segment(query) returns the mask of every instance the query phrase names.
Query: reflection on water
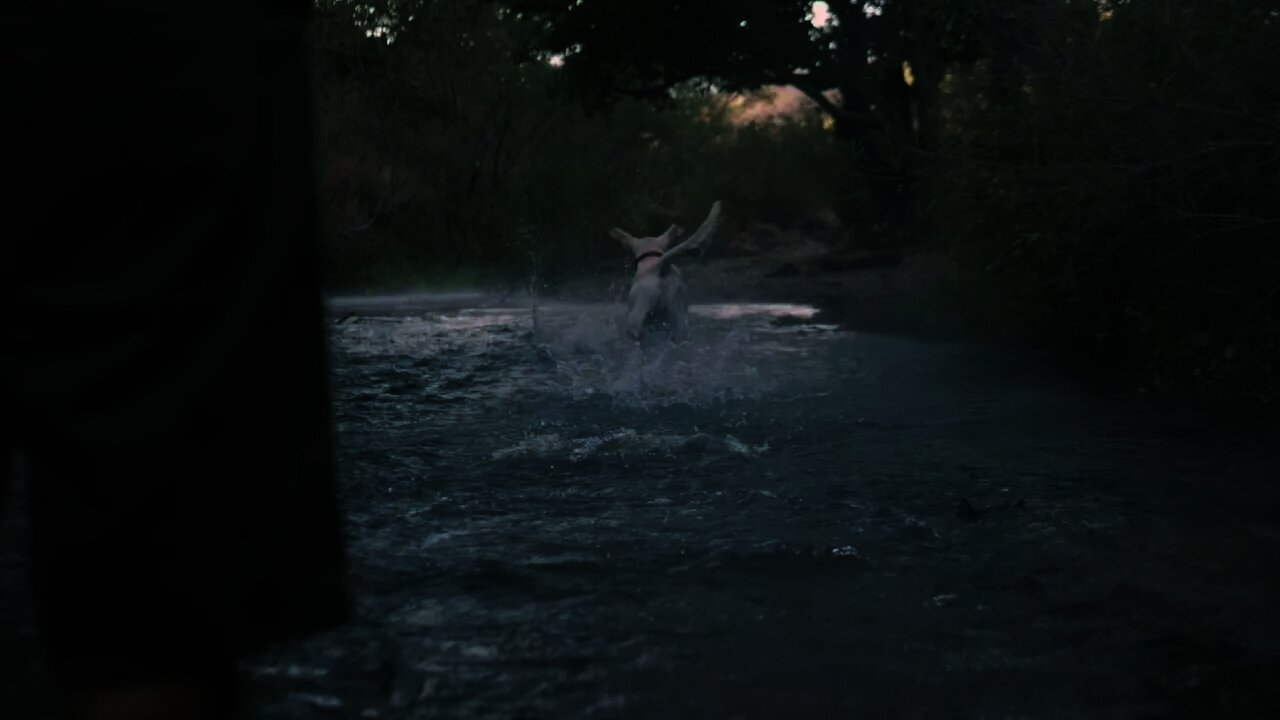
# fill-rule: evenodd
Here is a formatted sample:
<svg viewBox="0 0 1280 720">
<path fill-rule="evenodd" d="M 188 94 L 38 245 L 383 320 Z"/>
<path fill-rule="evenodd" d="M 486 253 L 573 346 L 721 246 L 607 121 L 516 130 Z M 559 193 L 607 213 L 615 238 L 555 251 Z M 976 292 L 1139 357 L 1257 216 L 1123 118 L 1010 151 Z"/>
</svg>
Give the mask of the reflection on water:
<svg viewBox="0 0 1280 720">
<path fill-rule="evenodd" d="M 796 318 L 807 319 L 815 317 L 818 313 L 817 308 L 798 304 L 730 303 L 728 304 L 713 304 L 693 306 L 690 310 L 691 314 L 722 320 L 730 320 L 757 317 L 784 318 Z"/>
</svg>

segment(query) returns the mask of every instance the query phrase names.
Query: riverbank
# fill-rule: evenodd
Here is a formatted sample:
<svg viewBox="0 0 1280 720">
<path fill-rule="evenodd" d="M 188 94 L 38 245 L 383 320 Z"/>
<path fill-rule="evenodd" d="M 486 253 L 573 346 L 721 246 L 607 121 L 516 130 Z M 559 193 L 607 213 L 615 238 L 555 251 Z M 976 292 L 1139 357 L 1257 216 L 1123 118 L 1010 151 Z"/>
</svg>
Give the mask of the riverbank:
<svg viewBox="0 0 1280 720">
<path fill-rule="evenodd" d="M 959 305 L 951 294 L 955 275 L 946 256 L 939 254 L 885 255 L 812 252 L 801 254 L 769 254 L 724 258 L 684 264 L 681 268 L 693 303 L 801 303 L 819 308 L 823 322 L 854 330 L 927 339 L 963 340 L 974 337 Z M 620 263 L 574 279 L 539 294 L 495 288 L 452 289 L 404 287 L 378 293 L 336 295 L 330 299 L 330 312 L 338 317 L 376 313 L 405 313 L 458 306 L 521 308 L 547 302 L 625 304 L 629 277 Z"/>
<path fill-rule="evenodd" d="M 1042 350 L 1048 360 L 1102 390 L 1124 394 L 1145 394 L 1178 404 L 1198 406 L 1202 412 L 1229 420 L 1274 423 L 1278 415 L 1264 392 L 1219 392 L 1210 384 L 1201 387 L 1163 383 L 1156 369 L 1126 362 L 1089 345 L 1056 340 L 1048 330 L 1013 327 L 1017 308 L 1001 308 L 999 300 L 967 286 L 963 274 L 945 253 L 877 254 L 832 251 L 814 242 L 773 252 L 717 258 L 686 263 L 681 266 L 693 303 L 800 303 L 819 308 L 821 321 L 849 330 L 935 342 L 960 342 Z M 618 261 L 537 294 L 496 288 L 444 293 L 422 290 L 366 296 L 345 296 L 331 302 L 331 312 L 339 317 L 375 313 L 410 313 L 462 303 L 473 308 L 521 308 L 548 302 L 625 304 L 629 277 L 626 265 Z"/>
<path fill-rule="evenodd" d="M 956 275 L 946 255 L 931 253 L 903 255 L 813 252 L 725 258 L 686 264 L 680 268 L 694 303 L 751 302 L 803 303 L 820 308 L 823 321 L 854 330 L 930 340 L 960 340 L 974 337 L 974 332 L 952 291 Z M 620 270 L 611 274 L 579 279 L 566 284 L 553 294 L 559 300 L 583 302 L 624 302 L 628 277 Z"/>
</svg>

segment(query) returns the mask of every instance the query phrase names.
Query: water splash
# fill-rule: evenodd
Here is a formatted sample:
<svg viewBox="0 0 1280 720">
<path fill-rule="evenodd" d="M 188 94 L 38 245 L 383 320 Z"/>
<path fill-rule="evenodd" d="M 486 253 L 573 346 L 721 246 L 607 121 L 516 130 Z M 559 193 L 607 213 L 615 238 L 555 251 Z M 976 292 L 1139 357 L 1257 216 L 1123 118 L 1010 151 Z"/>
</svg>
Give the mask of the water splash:
<svg viewBox="0 0 1280 720">
<path fill-rule="evenodd" d="M 494 451 L 490 458 L 495 461 L 524 458 L 565 459 L 572 463 L 580 463 L 591 459 L 622 458 L 650 455 L 675 456 L 685 454 L 702 456 L 723 455 L 757 456 L 769 451 L 769 443 L 753 446 L 745 443 L 731 435 L 717 435 L 699 432 L 685 435 L 640 432 L 630 427 L 621 427 L 604 433 L 576 437 L 567 437 L 560 433 L 532 433 L 510 446 Z"/>
<path fill-rule="evenodd" d="M 753 333 L 747 322 L 695 319 L 693 341 L 677 345 L 662 341 L 638 344 L 623 335 L 616 313 L 587 313 L 563 315 L 560 323 L 543 322 L 535 337 L 541 351 L 555 362 L 556 383 L 574 400 L 607 397 L 617 406 L 646 409 L 680 404 L 699 405 L 742 399 L 759 399 L 772 385 L 760 370 L 761 348 L 753 347 Z"/>
<path fill-rule="evenodd" d="M 413 370 L 433 379 L 425 389 L 441 402 L 461 400 L 522 401 L 544 396 L 581 401 L 607 400 L 616 407 L 645 410 L 679 405 L 703 406 L 730 401 L 759 399 L 797 376 L 792 334 L 819 327 L 808 323 L 817 311 L 801 305 L 733 305 L 695 306 L 692 313 L 693 341 L 677 345 L 665 341 L 637 344 L 620 331 L 620 309 L 614 306 L 558 304 L 529 309 L 483 308 L 400 317 L 366 317 L 334 327 L 334 337 L 341 350 L 355 360 L 397 359 L 410 362 Z"/>
</svg>

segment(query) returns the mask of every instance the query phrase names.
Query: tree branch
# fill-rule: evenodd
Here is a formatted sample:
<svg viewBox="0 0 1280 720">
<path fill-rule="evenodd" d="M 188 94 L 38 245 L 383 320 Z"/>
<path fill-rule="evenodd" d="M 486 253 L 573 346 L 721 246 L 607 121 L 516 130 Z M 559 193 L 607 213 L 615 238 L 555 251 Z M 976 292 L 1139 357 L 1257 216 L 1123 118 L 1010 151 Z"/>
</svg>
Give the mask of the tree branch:
<svg viewBox="0 0 1280 720">
<path fill-rule="evenodd" d="M 845 121 L 852 119 L 852 115 L 844 108 L 831 101 L 822 90 L 806 83 L 797 83 L 793 81 L 791 85 L 800 91 L 816 104 L 825 112 L 838 122 Z"/>
</svg>

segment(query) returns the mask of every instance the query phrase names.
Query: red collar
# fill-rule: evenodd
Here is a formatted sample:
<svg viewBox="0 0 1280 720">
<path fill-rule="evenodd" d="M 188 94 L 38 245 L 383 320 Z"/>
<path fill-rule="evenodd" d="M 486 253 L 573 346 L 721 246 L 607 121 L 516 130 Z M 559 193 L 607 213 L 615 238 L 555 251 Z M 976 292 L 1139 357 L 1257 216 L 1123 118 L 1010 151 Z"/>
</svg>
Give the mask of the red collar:
<svg viewBox="0 0 1280 720">
<path fill-rule="evenodd" d="M 661 251 L 652 250 L 643 253 L 633 259 L 634 266 L 638 266 L 641 261 L 651 257 L 662 257 L 665 253 Z"/>
</svg>

